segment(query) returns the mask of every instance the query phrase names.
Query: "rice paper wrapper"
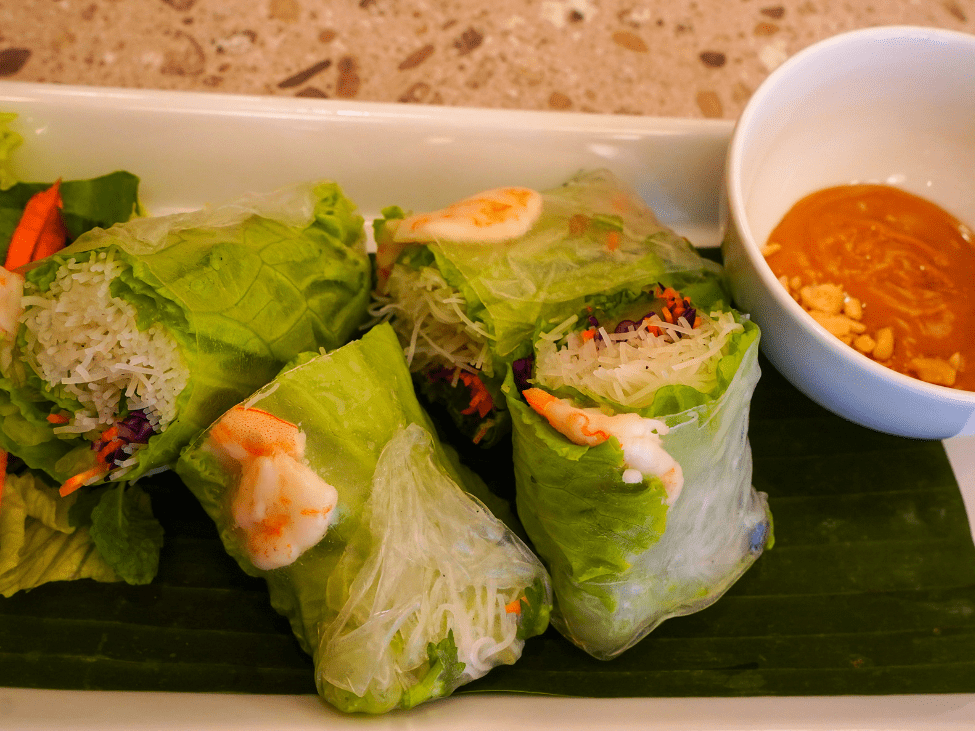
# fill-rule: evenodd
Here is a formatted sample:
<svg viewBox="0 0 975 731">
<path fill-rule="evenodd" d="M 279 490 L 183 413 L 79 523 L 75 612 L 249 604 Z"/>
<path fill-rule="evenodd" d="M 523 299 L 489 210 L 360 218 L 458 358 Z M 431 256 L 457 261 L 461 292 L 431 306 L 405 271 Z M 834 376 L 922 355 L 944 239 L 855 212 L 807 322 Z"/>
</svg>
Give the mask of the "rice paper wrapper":
<svg viewBox="0 0 975 731">
<path fill-rule="evenodd" d="M 519 538 L 472 494 L 486 495 L 488 488 L 437 440 L 433 426 L 416 399 L 401 348 L 388 324 L 370 330 L 362 339 L 288 369 L 246 402 L 247 408 L 259 409 L 299 427 L 305 435 L 304 464 L 338 493 L 333 519 L 324 536 L 291 563 L 267 570 L 257 567 L 249 539 L 236 520 L 232 505 L 241 484 L 240 471 L 216 454 L 209 429 L 183 453 L 176 469 L 216 523 L 226 549 L 247 573 L 266 578 L 273 607 L 289 619 L 297 639 L 314 658 L 316 683 L 322 696 L 341 710 L 380 713 L 444 696 L 500 664 L 514 663 L 520 656 L 525 639 L 546 629 L 551 605 L 551 585 L 544 567 Z"/>
<path fill-rule="evenodd" d="M 668 506 L 666 492 L 657 478 L 633 485 L 622 482 L 623 452 L 614 438 L 594 447 L 575 445 L 554 429 L 520 398 L 510 375 L 505 386 L 513 421 L 513 444 L 518 514 L 537 552 L 551 572 L 555 597 L 552 624 L 568 639 L 598 659 L 611 659 L 637 643 L 665 619 L 697 612 L 715 602 L 757 559 L 771 539 L 771 519 L 765 495 L 751 487 L 752 459 L 747 437 L 750 398 L 759 378 L 757 336 L 746 350 L 733 380 L 718 399 L 665 417 L 670 431 L 662 437 L 662 447 L 683 467 L 684 485 L 673 505 Z"/>
<path fill-rule="evenodd" d="M 294 186 L 196 212 L 141 219 L 86 233 L 69 247 L 32 267 L 25 276 L 42 292 L 48 288 L 62 262 L 87 260 L 104 253 L 124 264 L 123 271 L 110 284 L 110 294 L 135 306 L 139 331 L 161 322 L 176 342 L 179 357 L 188 378 L 176 401 L 174 420 L 137 452 L 139 463 L 123 476 L 131 481 L 149 470 L 174 463 L 180 449 L 224 411 L 273 378 L 285 363 L 302 351 L 337 347 L 350 339 L 366 316 L 372 270 L 365 248 L 363 220 L 335 182 L 322 182 Z M 16 348 L 4 364 L 0 387 L 0 446 L 60 482 L 87 467 L 94 459 L 90 441 L 82 435 L 57 435 L 47 417 L 53 412 L 78 412 L 81 403 L 62 387 L 45 382 L 24 355 L 25 337 L 22 325 Z M 78 327 L 100 328 L 97 316 Z"/>
</svg>

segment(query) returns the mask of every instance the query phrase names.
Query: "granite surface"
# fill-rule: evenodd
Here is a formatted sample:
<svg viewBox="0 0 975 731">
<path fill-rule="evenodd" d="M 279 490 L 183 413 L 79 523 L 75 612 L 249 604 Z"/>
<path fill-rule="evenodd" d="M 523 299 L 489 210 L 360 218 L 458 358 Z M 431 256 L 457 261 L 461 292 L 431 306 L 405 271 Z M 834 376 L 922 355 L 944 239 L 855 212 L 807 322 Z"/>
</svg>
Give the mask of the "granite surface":
<svg viewBox="0 0 975 731">
<path fill-rule="evenodd" d="M 680 117 L 736 118 L 756 86 L 791 54 L 820 39 L 854 28 L 893 24 L 923 25 L 975 32 L 975 0 L 533 0 L 335 0 L 1 0 L 0 5 L 0 78 L 56 83 L 333 98 L 497 108 L 548 109 Z"/>
</svg>

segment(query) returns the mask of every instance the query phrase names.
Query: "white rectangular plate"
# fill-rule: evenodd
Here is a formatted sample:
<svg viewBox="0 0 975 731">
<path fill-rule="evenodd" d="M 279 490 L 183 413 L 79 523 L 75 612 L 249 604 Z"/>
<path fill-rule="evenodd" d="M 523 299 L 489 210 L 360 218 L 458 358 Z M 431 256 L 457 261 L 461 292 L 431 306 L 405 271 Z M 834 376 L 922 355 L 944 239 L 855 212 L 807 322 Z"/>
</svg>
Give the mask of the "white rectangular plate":
<svg viewBox="0 0 975 731">
<path fill-rule="evenodd" d="M 369 220 L 388 204 L 416 210 L 437 208 L 466 195 L 499 185 L 555 186 L 579 170 L 606 166 L 637 189 L 664 222 L 700 246 L 717 246 L 721 238 L 720 202 L 725 153 L 732 130 L 731 122 L 543 112 L 524 112 L 111 89 L 0 82 L 0 111 L 15 111 L 26 143 L 16 156 L 15 172 L 23 180 L 83 179 L 123 168 L 141 177 L 141 196 L 150 213 L 162 214 L 224 201 L 241 194 L 314 179 L 335 179 Z M 882 697 L 695 699 L 576 699 L 515 695 L 463 695 L 380 718 L 345 717 L 311 696 L 89 692 L 0 689 L 0 729 L 129 729 L 276 729 L 285 731 L 370 728 L 427 730 L 516 728 L 572 731 L 601 728 L 636 729 L 824 731 L 857 730 L 971 731 L 975 726 L 975 694 Z M 975 437 L 946 442 L 971 518 L 975 514 Z"/>
</svg>

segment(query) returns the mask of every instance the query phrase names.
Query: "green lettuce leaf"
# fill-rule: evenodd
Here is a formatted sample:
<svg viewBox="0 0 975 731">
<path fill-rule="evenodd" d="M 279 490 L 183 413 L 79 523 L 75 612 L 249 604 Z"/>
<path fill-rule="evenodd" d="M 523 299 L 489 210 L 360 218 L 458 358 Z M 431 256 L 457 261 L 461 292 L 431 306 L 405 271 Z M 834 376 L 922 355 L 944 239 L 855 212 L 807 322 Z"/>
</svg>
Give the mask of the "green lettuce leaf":
<svg viewBox="0 0 975 731">
<path fill-rule="evenodd" d="M 0 513 L 0 595 L 8 597 L 19 591 L 31 589 L 48 582 L 88 578 L 104 582 L 115 582 L 121 579 L 100 554 L 87 528 L 72 526 L 68 515 L 77 498 L 77 494 L 62 498 L 56 489 L 47 485 L 35 475 L 26 473 L 22 475 L 10 474 L 6 476 Z"/>
<path fill-rule="evenodd" d="M 525 588 L 524 595 L 519 599 L 520 605 L 521 619 L 518 630 L 518 639 L 526 639 L 533 636 L 542 634 L 548 626 L 552 607 L 551 603 L 548 597 L 549 589 L 539 578 L 532 585 Z"/>
<path fill-rule="evenodd" d="M 106 228 L 142 213 L 138 197 L 139 178 L 129 172 L 118 171 L 91 179 L 62 181 L 59 188 L 62 201 L 61 216 L 67 230 L 69 242 L 92 228 Z M 12 233 L 19 222 L 26 204 L 33 195 L 50 187 L 52 182 L 21 182 L 10 171 L 12 152 L 23 143 L 23 137 L 9 127 L 17 118 L 17 114 L 0 112 L 0 262 L 5 257 Z"/>
<path fill-rule="evenodd" d="M 10 169 L 10 160 L 13 150 L 22 144 L 23 140 L 22 136 L 8 127 L 17 117 L 16 113 L 0 112 L 0 191 L 5 191 L 16 183 L 17 179 Z"/>
<path fill-rule="evenodd" d="M 156 575 L 164 536 L 163 528 L 153 516 L 150 497 L 137 485 L 119 484 L 104 490 L 98 503 L 91 511 L 91 536 L 101 555 L 120 577 L 128 583 L 137 585 L 150 583 Z"/>
<path fill-rule="evenodd" d="M 557 601 L 576 592 L 585 592 L 600 602 L 607 612 L 615 612 L 618 603 L 601 586 L 631 569 L 633 557 L 648 550 L 663 536 L 667 521 L 666 491 L 658 478 L 633 485 L 622 482 L 624 455 L 615 438 L 593 448 L 573 444 L 555 430 L 518 397 L 512 377 L 504 382 L 514 426 L 513 455 L 516 477 L 521 477 L 517 494 L 518 514 L 539 555 L 543 557 L 552 575 Z"/>
</svg>

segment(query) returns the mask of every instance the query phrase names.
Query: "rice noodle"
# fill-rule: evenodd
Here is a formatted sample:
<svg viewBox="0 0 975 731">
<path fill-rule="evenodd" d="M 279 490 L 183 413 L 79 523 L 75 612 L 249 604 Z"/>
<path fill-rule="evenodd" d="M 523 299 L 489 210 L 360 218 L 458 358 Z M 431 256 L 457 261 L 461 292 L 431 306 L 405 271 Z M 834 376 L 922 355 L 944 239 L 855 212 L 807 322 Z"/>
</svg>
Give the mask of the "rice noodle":
<svg viewBox="0 0 975 731">
<path fill-rule="evenodd" d="M 176 400 L 189 379 L 175 340 L 162 324 L 156 322 L 142 332 L 137 326 L 138 313 L 131 303 L 110 294 L 110 285 L 127 267 L 110 252 L 100 252 L 85 260 L 70 260 L 61 265 L 47 290 L 40 293 L 35 285 L 28 283 L 22 319 L 25 326 L 26 356 L 38 374 L 53 390 L 75 398 L 82 406 L 69 423 L 53 430 L 59 434 L 80 434 L 105 428 L 115 423 L 123 394 L 129 411 L 142 410 L 156 430 L 164 429 L 175 417 Z"/>
<path fill-rule="evenodd" d="M 666 385 L 687 385 L 705 393 L 715 385 L 717 360 L 732 334 L 743 329 L 732 314 L 715 312 L 709 317 L 701 317 L 700 327 L 692 328 L 683 317 L 674 324 L 656 319 L 643 321 L 636 330 L 620 333 L 610 333 L 599 327 L 598 336 L 586 340 L 577 332 L 556 338 L 541 336 L 536 350 L 535 377 L 538 383 L 548 389 L 571 386 L 591 396 L 605 398 L 632 408 L 642 408 L 650 405 L 657 390 Z M 562 323 L 553 332 L 564 333 L 567 323 Z M 652 324 L 661 331 L 658 336 L 647 328 Z"/>
<path fill-rule="evenodd" d="M 490 336 L 482 324 L 471 320 L 465 313 L 466 300 L 458 290 L 449 285 L 438 270 L 432 267 L 423 267 L 417 270 L 404 266 L 395 266 L 388 283 L 389 296 L 380 300 L 380 306 L 371 311 L 378 320 L 390 320 L 404 348 L 411 372 L 420 372 L 431 366 L 441 366 L 473 372 L 484 367 L 488 359 L 488 343 Z"/>
</svg>

